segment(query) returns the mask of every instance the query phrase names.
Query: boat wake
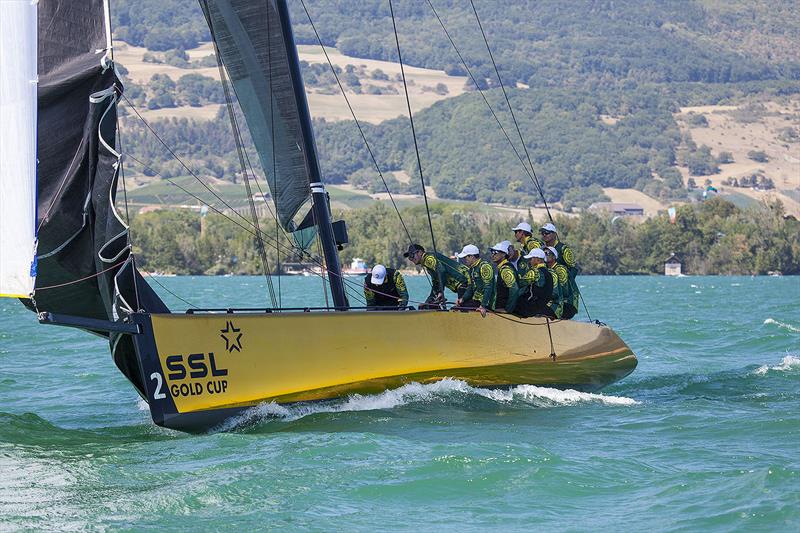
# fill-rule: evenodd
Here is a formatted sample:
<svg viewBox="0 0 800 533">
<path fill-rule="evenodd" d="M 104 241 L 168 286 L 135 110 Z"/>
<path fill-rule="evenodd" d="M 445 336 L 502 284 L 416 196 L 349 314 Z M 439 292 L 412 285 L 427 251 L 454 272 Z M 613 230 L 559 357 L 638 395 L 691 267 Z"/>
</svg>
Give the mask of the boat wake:
<svg viewBox="0 0 800 533">
<path fill-rule="evenodd" d="M 218 427 L 215 431 L 228 431 L 244 426 L 248 426 L 267 420 L 293 421 L 313 414 L 366 411 L 390 409 L 410 404 L 421 403 L 445 402 L 471 396 L 478 396 L 503 404 L 520 403 L 542 408 L 588 404 L 602 404 L 614 406 L 627 406 L 639 404 L 635 399 L 625 397 L 583 392 L 569 389 L 565 390 L 529 385 L 521 385 L 505 390 L 472 387 L 463 381 L 449 378 L 429 384 L 410 383 L 395 389 L 372 395 L 353 394 L 345 399 L 326 402 L 304 402 L 287 405 L 281 405 L 273 402 L 260 404 L 235 417 L 228 420 Z"/>
<path fill-rule="evenodd" d="M 773 324 L 777 326 L 782 329 L 797 333 L 800 333 L 800 328 L 797 327 L 790 324 L 784 323 L 776 320 L 772 318 L 767 318 L 763 324 L 766 325 Z"/>
<path fill-rule="evenodd" d="M 775 366 L 763 365 L 756 369 L 753 373 L 757 375 L 764 375 L 771 371 L 785 372 L 800 369 L 800 357 L 789 355 L 782 359 L 781 364 Z"/>
</svg>

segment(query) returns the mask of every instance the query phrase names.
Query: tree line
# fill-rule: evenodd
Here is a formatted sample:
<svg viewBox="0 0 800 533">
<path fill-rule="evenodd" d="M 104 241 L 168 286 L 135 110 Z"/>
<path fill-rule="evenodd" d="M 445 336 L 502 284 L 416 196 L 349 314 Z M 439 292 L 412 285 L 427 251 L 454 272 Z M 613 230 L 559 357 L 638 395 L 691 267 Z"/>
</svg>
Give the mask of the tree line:
<svg viewBox="0 0 800 533">
<path fill-rule="evenodd" d="M 716 196 L 704 202 L 678 206 L 674 225 L 665 213 L 642 221 L 586 211 L 577 217 L 557 216 L 555 220 L 561 238 L 574 248 L 584 274 L 657 274 L 663 272 L 663 263 L 674 252 L 683 261 L 685 272 L 691 274 L 757 275 L 779 270 L 785 274 L 800 274 L 800 222 L 785 214 L 779 202 L 744 209 Z M 211 213 L 203 217 L 197 212 L 185 210 L 162 210 L 134 216 L 131 232 L 138 265 L 146 270 L 188 274 L 260 274 L 262 270 L 253 233 L 241 229 L 248 224 Z M 431 248 L 424 207 L 412 207 L 400 210 L 410 235 L 405 232 L 393 210 L 382 202 L 367 208 L 337 214 L 347 220 L 350 242 L 339 255 L 344 265 L 357 256 L 372 264 L 379 262 L 391 267 L 411 267 L 401 256 L 411 239 Z M 450 256 L 468 243 L 476 244 L 484 252 L 494 243 L 511 237 L 510 227 L 520 221 L 470 207 L 435 202 L 430 209 L 437 250 Z M 270 270 L 277 271 L 278 263 L 308 261 L 308 257 L 294 251 L 292 236 L 278 233 L 280 246 L 275 246 L 275 227 L 261 222 Z M 532 221 L 529 215 L 519 217 L 540 224 L 545 220 Z M 315 256 L 316 246 L 312 245 L 308 253 Z"/>
</svg>

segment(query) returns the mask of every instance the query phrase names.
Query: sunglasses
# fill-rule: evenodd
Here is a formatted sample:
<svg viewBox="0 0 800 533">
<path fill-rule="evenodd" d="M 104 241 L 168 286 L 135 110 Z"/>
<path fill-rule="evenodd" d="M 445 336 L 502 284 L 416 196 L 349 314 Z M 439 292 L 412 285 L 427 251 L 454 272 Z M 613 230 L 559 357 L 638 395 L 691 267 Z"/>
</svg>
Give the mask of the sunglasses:
<svg viewBox="0 0 800 533">
<path fill-rule="evenodd" d="M 544 230 L 540 230 L 539 234 L 540 233 L 542 235 L 548 235 L 553 233 L 555 232 Z"/>
</svg>

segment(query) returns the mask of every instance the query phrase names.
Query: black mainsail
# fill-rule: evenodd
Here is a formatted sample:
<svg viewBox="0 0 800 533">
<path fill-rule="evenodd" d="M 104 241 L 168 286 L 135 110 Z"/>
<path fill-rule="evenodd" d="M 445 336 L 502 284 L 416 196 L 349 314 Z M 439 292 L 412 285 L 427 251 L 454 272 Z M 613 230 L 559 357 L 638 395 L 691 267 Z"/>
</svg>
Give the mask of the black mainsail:
<svg viewBox="0 0 800 533">
<path fill-rule="evenodd" d="M 285 0 L 269 0 L 254 2 L 250 0 L 199 0 L 210 30 L 243 112 L 276 206 L 278 222 L 288 231 L 296 230 L 293 218 L 313 194 L 313 213 L 322 243 L 334 302 L 337 307 L 347 307 L 327 198 L 322 182 L 311 123 L 287 8 Z"/>
</svg>

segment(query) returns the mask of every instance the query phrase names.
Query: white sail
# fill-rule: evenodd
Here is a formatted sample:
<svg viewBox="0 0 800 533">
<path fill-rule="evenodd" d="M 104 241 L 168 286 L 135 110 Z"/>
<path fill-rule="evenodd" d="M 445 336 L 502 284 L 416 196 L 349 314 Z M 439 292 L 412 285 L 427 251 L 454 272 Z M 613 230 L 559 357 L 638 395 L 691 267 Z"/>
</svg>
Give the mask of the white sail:
<svg viewBox="0 0 800 533">
<path fill-rule="evenodd" d="M 35 276 L 33 265 L 35 253 L 36 213 L 36 135 L 37 113 L 37 6 L 34 0 L 3 0 L 0 15 L 0 113 L 0 296 L 27 297 L 33 292 Z"/>
</svg>

